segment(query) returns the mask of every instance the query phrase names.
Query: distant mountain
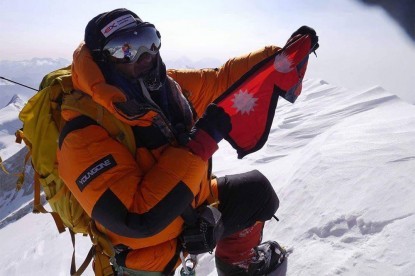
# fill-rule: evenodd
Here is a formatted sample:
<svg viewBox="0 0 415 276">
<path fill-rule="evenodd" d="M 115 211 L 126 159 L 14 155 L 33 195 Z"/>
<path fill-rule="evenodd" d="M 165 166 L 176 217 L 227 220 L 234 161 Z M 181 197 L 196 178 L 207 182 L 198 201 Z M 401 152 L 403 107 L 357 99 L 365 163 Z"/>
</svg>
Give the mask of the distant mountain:
<svg viewBox="0 0 415 276">
<path fill-rule="evenodd" d="M 25 84 L 34 88 L 38 88 L 40 82 L 45 74 L 56 69 L 70 65 L 71 61 L 61 58 L 57 59 L 47 58 L 31 58 L 33 59 L 18 61 L 0 60 L 0 76 Z M 177 59 L 164 60 L 166 64 L 167 68 L 183 69 L 190 68 L 213 68 L 221 66 L 223 62 L 217 59 L 206 58 L 194 61 L 184 56 Z M 11 83 L 0 79 L 0 89 L 4 90 L 4 85 L 15 86 Z M 26 88 L 18 87 L 18 89 L 24 89 Z"/>
<path fill-rule="evenodd" d="M 7 105 L 5 106 L 13 106 L 19 110 L 21 110 L 25 104 L 26 102 L 18 95 L 14 95 Z"/>
<path fill-rule="evenodd" d="M 1 186 L 0 193 L 0 229 L 10 222 L 19 218 L 31 210 L 29 203 L 33 198 L 32 194 L 33 190 L 31 183 L 33 180 L 33 171 L 29 166 L 24 169 L 24 159 L 27 153 L 27 149 L 23 145 L 15 143 L 15 132 L 22 127 L 22 123 L 17 116 L 26 102 L 18 95 L 13 95 L 6 106 L 0 109 L 0 156 L 2 159 L 4 167 L 7 173 L 0 169 L 0 182 Z M 23 189 L 16 193 L 16 183 L 19 175 L 25 169 L 26 173 Z"/>
<path fill-rule="evenodd" d="M 68 66 L 71 62 L 65 59 L 59 58 L 60 59 L 42 58 L 33 58 L 29 60 L 15 61 L 4 60 L 0 61 L 0 76 L 23 84 L 37 89 L 44 75 L 53 70 Z M 13 95 L 19 94 L 21 98 L 25 100 L 35 93 L 35 91 L 6 81 L 0 78 L 0 108 L 6 105 Z"/>
<path fill-rule="evenodd" d="M 0 172 L 0 181 L 1 185 L 0 192 L 0 229 L 7 225 L 9 223 L 14 221 L 31 212 L 33 205 L 33 176 L 34 172 L 31 166 L 24 167 L 24 159 L 27 153 L 27 148 L 23 148 L 3 163 L 8 173 Z M 19 174 L 23 171 L 25 172 L 25 176 L 23 185 L 21 191 L 16 191 L 16 185 Z"/>
<path fill-rule="evenodd" d="M 33 58 L 29 60 L 15 61 L 4 60 L 0 61 L 0 76 L 23 84 L 31 87 L 37 89 L 44 75 L 54 70 L 70 65 L 71 61 L 61 58 L 57 59 L 47 58 Z M 167 68 L 183 69 L 206 68 L 213 68 L 221 66 L 223 62 L 219 60 L 210 58 L 206 58 L 195 61 L 193 61 L 186 57 L 182 57 L 172 60 L 163 60 L 166 64 Z M 6 105 L 12 96 L 18 93 L 22 99 L 26 100 L 35 93 L 35 91 L 12 83 L 2 79 L 0 79 L 0 108 Z"/>
<path fill-rule="evenodd" d="M 59 58 L 60 59 L 42 58 L 33 58 L 29 60 L 15 61 L 10 61 L 6 60 L 0 61 L 0 76 L 11 79 L 18 82 L 37 88 L 44 75 L 49 72 L 56 69 L 63 67 L 68 66 L 71 62 L 65 59 Z"/>
<path fill-rule="evenodd" d="M 19 120 L 18 115 L 20 111 L 24 106 L 25 102 L 19 95 L 13 95 L 6 106 L 0 109 L 0 156 L 2 159 L 4 161 L 11 156 L 21 149 L 24 146 L 15 143 L 15 132 L 22 127 L 22 122 Z"/>
</svg>

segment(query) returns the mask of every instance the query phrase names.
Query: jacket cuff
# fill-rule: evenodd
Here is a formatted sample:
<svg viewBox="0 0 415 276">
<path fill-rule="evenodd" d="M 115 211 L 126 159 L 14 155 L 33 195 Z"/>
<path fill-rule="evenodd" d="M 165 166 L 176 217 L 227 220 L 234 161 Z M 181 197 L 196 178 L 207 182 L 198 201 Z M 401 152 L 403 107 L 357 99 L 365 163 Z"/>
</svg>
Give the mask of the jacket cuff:
<svg viewBox="0 0 415 276">
<path fill-rule="evenodd" d="M 192 139 L 188 142 L 186 146 L 195 154 L 202 158 L 202 160 L 206 161 L 210 158 L 218 148 L 217 142 L 211 137 L 208 133 L 201 129 L 198 129 L 196 133 L 194 135 Z"/>
</svg>

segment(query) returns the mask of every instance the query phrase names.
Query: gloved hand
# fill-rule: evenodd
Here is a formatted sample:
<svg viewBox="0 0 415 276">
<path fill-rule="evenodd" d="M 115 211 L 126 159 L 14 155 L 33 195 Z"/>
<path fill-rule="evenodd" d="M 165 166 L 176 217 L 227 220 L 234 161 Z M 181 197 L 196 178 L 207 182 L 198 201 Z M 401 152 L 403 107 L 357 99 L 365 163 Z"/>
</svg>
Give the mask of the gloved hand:
<svg viewBox="0 0 415 276">
<path fill-rule="evenodd" d="M 193 153 L 198 155 L 204 160 L 208 160 L 218 148 L 217 144 L 230 132 L 232 128 L 230 116 L 220 107 L 212 103 L 207 108 L 203 116 L 197 121 L 195 125 L 190 132 L 190 136 L 188 140 L 185 144 Z"/>
<path fill-rule="evenodd" d="M 311 41 L 311 45 L 312 49 L 309 50 L 314 51 L 318 49 L 319 47 L 318 41 L 318 37 L 315 30 L 312 28 L 307 26 L 303 26 L 293 33 L 287 43 L 287 45 L 290 41 L 291 40 L 295 40 L 298 34 L 299 35 L 310 35 Z"/>
</svg>

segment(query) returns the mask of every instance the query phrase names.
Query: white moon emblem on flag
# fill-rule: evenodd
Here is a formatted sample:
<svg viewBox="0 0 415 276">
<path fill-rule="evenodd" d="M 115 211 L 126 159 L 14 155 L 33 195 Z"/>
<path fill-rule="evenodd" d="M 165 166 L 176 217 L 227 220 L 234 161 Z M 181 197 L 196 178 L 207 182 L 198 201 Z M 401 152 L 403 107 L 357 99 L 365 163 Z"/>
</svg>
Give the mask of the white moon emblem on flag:
<svg viewBox="0 0 415 276">
<path fill-rule="evenodd" d="M 286 73 L 290 72 L 293 68 L 292 67 L 292 62 L 284 52 L 282 52 L 282 53 L 276 56 L 274 62 L 274 67 L 276 70 L 277 71 L 281 73 Z"/>
<path fill-rule="evenodd" d="M 259 98 L 254 98 L 252 94 L 251 95 L 248 91 L 244 91 L 240 90 L 239 92 L 235 94 L 233 99 L 232 100 L 233 104 L 232 107 L 242 114 L 248 114 L 252 111 L 253 111 L 255 106 L 258 99 Z"/>
</svg>

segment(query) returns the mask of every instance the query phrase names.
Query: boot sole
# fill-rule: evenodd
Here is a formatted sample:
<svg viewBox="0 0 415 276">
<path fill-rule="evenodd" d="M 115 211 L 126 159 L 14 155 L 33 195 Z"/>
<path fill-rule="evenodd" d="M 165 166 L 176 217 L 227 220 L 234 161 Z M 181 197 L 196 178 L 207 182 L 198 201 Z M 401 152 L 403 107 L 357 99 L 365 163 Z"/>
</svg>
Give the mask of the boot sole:
<svg viewBox="0 0 415 276">
<path fill-rule="evenodd" d="M 288 259 L 289 258 L 285 257 L 284 261 L 273 271 L 265 275 L 270 276 L 286 276 L 288 264 Z"/>
</svg>

